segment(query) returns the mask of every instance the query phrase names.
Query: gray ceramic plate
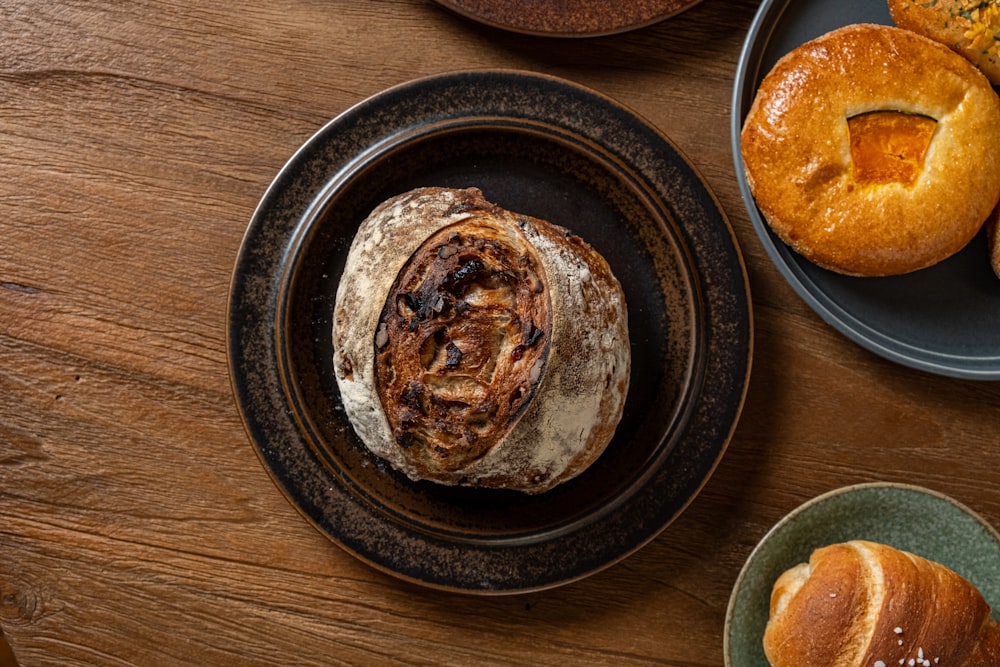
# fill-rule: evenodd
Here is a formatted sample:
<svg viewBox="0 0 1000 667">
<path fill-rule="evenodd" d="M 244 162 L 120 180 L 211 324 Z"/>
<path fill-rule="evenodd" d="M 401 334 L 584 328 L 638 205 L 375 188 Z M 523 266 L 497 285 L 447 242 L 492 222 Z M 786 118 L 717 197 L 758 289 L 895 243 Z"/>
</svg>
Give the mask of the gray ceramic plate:
<svg viewBox="0 0 1000 667">
<path fill-rule="evenodd" d="M 746 38 L 735 78 L 731 131 L 732 145 L 741 191 L 752 222 L 768 254 L 791 286 L 822 318 L 854 342 L 892 361 L 942 375 L 976 379 L 1000 379 L 1000 281 L 990 270 L 984 233 L 975 239 L 965 250 L 936 266 L 907 275 L 884 278 L 853 278 L 823 270 L 800 257 L 773 235 L 756 206 L 745 178 L 739 136 L 744 119 L 761 80 L 781 56 L 803 43 L 833 29 L 857 22 L 892 24 L 886 3 L 868 0 L 764 0 Z"/>
<path fill-rule="evenodd" d="M 516 32 L 554 37 L 589 37 L 619 33 L 643 27 L 664 20 L 697 4 L 702 0 L 630 0 L 626 2 L 619 0 L 564 0 L 557 2 L 549 0 L 437 0 L 440 4 L 481 23 Z"/>
<path fill-rule="evenodd" d="M 729 602 L 724 638 L 725 663 L 727 667 L 769 667 L 762 646 L 763 632 L 768 618 L 771 589 L 778 576 L 788 568 L 806 560 L 814 549 L 831 544 L 856 539 L 880 542 L 938 562 L 961 574 L 977 586 L 994 610 L 1000 610 L 1000 534 L 979 516 L 961 504 L 937 492 L 909 485 L 877 483 L 842 488 L 813 499 L 787 515 L 757 545 L 740 573 Z"/>
<path fill-rule="evenodd" d="M 741 255 L 725 216 L 699 176 L 663 135 L 613 100 L 563 80 L 514 71 L 474 71 L 424 78 L 380 93 L 341 114 L 309 140 L 278 174 L 251 219 L 235 268 L 229 304 L 229 356 L 234 389 L 252 444 L 280 489 L 317 529 L 355 556 L 390 574 L 433 587 L 469 592 L 506 593 L 554 586 L 582 577 L 618 561 L 657 535 L 695 496 L 723 454 L 740 412 L 749 372 L 752 338 L 749 294 Z M 369 455 L 346 419 L 332 369 L 331 317 L 337 285 L 351 241 L 362 219 L 379 203 L 393 195 L 425 185 L 480 188 L 488 199 L 515 211 L 550 220 L 576 232 L 602 253 L 623 285 L 628 305 L 633 372 L 623 418 L 605 454 L 583 475 L 540 496 L 411 482 Z"/>
</svg>

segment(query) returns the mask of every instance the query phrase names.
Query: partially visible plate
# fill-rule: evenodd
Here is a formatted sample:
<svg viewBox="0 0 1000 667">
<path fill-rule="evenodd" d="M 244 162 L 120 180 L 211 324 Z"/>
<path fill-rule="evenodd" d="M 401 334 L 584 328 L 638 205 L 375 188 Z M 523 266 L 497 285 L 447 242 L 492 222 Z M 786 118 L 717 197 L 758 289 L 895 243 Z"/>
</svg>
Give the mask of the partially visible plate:
<svg viewBox="0 0 1000 667">
<path fill-rule="evenodd" d="M 410 82 L 385 91 L 344 112 L 308 140 L 277 175 L 251 219 L 235 266 L 229 305 L 229 355 L 233 389 L 252 444 L 280 490 L 317 529 L 351 554 L 387 573 L 431 587 L 474 593 L 510 593 L 549 587 L 584 577 L 624 558 L 663 530 L 694 498 L 722 456 L 742 408 L 750 367 L 752 332 L 749 292 L 738 244 L 718 202 L 690 164 L 662 134 L 614 100 L 564 80 L 517 71 L 475 71 L 446 74 Z M 412 482 L 369 454 L 345 416 L 332 368 L 332 310 L 347 251 L 360 222 L 378 204 L 393 195 L 425 185 L 481 188 L 486 198 L 510 210 L 546 219 L 578 233 L 607 259 L 626 293 L 633 364 L 623 419 L 603 456 L 580 476 L 540 496 Z"/>
<path fill-rule="evenodd" d="M 1000 534 L 981 517 L 957 501 L 937 492 L 916 486 L 890 483 L 873 483 L 841 488 L 815 498 L 791 512 L 769 531 L 750 555 L 737 580 L 728 605 L 724 637 L 725 666 L 730 667 L 769 667 L 761 643 L 768 618 L 771 590 L 775 581 L 782 572 L 808 559 L 813 550 L 831 544 L 857 539 L 884 543 L 945 565 L 975 584 L 994 610 L 1000 610 Z"/>
<path fill-rule="evenodd" d="M 532 0 L 436 0 L 442 5 L 458 13 L 487 25 L 521 33 L 555 37 L 589 37 L 619 33 L 650 25 L 671 17 L 699 3 L 701 0 L 582 0 L 543 1 Z"/>
<path fill-rule="evenodd" d="M 989 265 L 985 234 L 981 234 L 961 252 L 938 265 L 906 275 L 882 278 L 854 278 L 823 270 L 795 253 L 772 233 L 755 203 L 745 177 L 740 147 L 740 129 L 761 81 L 781 56 L 803 43 L 841 26 L 861 22 L 893 24 L 886 3 L 866 0 L 764 0 L 746 37 L 735 78 L 731 134 L 736 170 L 747 211 L 765 250 L 789 284 L 821 318 L 859 345 L 894 362 L 941 375 L 984 380 L 1000 379 L 1000 284 Z"/>
</svg>

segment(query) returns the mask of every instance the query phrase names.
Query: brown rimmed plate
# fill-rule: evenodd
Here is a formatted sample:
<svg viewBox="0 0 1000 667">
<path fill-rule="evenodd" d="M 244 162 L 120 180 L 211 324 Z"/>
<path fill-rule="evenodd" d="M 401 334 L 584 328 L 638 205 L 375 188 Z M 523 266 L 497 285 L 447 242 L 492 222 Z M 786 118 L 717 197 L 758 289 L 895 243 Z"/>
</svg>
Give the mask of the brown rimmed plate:
<svg viewBox="0 0 1000 667">
<path fill-rule="evenodd" d="M 442 5 L 460 14 L 484 24 L 514 32 L 553 37 L 590 37 L 620 33 L 651 25 L 676 15 L 700 2 L 700 0 L 494 0 L 436 0 Z"/>
<path fill-rule="evenodd" d="M 692 166 L 663 135 L 616 101 L 567 81 L 518 71 L 470 71 L 419 79 L 387 90 L 342 113 L 306 142 L 277 175 L 252 216 L 235 266 L 230 295 L 228 345 L 233 388 L 251 443 L 281 492 L 319 531 L 353 555 L 392 575 L 440 589 L 481 593 L 510 593 L 551 587 L 587 576 L 624 558 L 661 532 L 696 495 L 723 455 L 741 410 L 750 369 L 752 338 L 750 298 L 741 254 L 723 210 Z M 625 289 L 634 369 L 622 421 L 604 456 L 579 477 L 539 496 L 413 482 L 390 469 L 366 451 L 345 416 L 332 369 L 331 319 L 337 285 L 352 237 L 363 218 L 381 201 L 417 186 L 479 187 L 487 198 L 506 208 L 549 220 L 581 235 L 604 255 Z"/>
</svg>

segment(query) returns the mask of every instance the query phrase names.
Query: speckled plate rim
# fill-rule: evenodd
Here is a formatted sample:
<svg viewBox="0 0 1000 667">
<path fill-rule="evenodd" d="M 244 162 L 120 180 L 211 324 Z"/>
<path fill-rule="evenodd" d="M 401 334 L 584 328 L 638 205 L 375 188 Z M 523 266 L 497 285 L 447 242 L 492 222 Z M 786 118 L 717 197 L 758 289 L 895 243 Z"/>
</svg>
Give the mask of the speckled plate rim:
<svg viewBox="0 0 1000 667">
<path fill-rule="evenodd" d="M 739 245 L 721 206 L 697 172 L 664 135 L 617 102 L 597 92 L 560 78 L 515 70 L 468 70 L 441 74 L 399 84 L 349 108 L 313 135 L 288 161 L 266 191 L 249 224 L 234 266 L 228 309 L 227 348 L 232 386 L 244 427 L 261 462 L 287 500 L 322 534 L 356 558 L 387 574 L 420 585 L 452 592 L 492 595 L 519 593 L 556 587 L 591 575 L 627 557 L 665 529 L 692 501 L 717 466 L 737 425 L 747 390 L 754 345 L 749 285 Z M 401 132 L 392 124 L 385 126 L 387 102 L 417 108 L 413 94 L 439 93 L 441 86 L 462 91 L 463 100 L 488 86 L 491 97 L 516 106 L 505 94 L 522 88 L 533 103 L 531 110 L 515 109 L 532 123 L 539 99 L 551 106 L 553 96 L 596 111 L 566 115 L 566 109 L 552 109 L 546 122 L 569 122 L 595 145 L 605 145 L 611 126 L 591 127 L 592 114 L 608 121 L 631 140 L 608 149 L 628 167 L 660 184 L 668 178 L 677 201 L 666 208 L 682 204 L 692 210 L 682 224 L 692 246 L 687 249 L 695 265 L 707 273 L 700 288 L 707 320 L 699 383 L 685 422 L 663 461 L 668 463 L 693 450 L 700 456 L 680 469 L 660 463 L 638 472 L 634 493 L 611 509 L 601 507 L 584 530 L 546 532 L 516 539 L 455 541 L 445 534 L 414 533 L 408 526 L 382 514 L 355 489 L 327 469 L 311 446 L 279 368 L 283 345 L 277 320 L 286 252 L 333 183 L 365 163 L 364 154 L 338 155 L 335 164 L 322 164 L 329 180 L 314 189 L 299 182 L 300 173 L 324 154 L 330 138 L 347 131 L 350 145 L 378 146 Z M 406 547 L 407 562 L 385 557 L 388 552 Z M 443 122 L 437 113 L 426 120 L 432 130 Z M 493 124 L 497 120 L 493 108 L 480 112 Z M 558 565 L 551 563 L 553 553 L 563 554 Z M 631 163 L 642 155 L 643 168 Z"/>
<path fill-rule="evenodd" d="M 892 482 L 871 482 L 836 488 L 807 501 L 790 512 L 771 528 L 753 549 L 736 579 L 727 608 L 724 631 L 724 658 L 726 667 L 769 667 L 761 643 L 767 619 L 771 587 L 780 573 L 800 562 L 805 562 L 813 549 L 851 539 L 864 539 L 888 544 L 938 562 L 957 571 L 978 586 L 996 613 L 1000 608 L 1000 532 L 980 515 L 962 503 L 940 492 L 916 485 Z M 887 503 L 880 495 L 897 497 L 910 496 L 936 509 L 940 515 L 950 518 L 952 530 L 980 548 L 977 559 L 959 559 L 930 540 L 917 545 L 927 525 L 926 516 L 920 526 L 915 520 L 907 537 L 901 538 L 887 527 L 883 533 L 864 524 L 871 520 L 869 515 L 855 514 L 847 520 L 833 521 L 839 503 L 860 500 L 867 503 L 871 511 L 885 511 Z M 827 529 L 818 535 L 808 532 L 816 526 Z"/>
<path fill-rule="evenodd" d="M 531 7 L 536 12 L 518 9 L 518 3 L 507 0 L 492 0 L 487 7 L 471 6 L 462 0 L 435 0 L 441 5 L 462 16 L 491 27 L 532 36 L 560 38 L 588 38 L 614 35 L 647 27 L 666 20 L 699 4 L 704 0 L 656 0 L 651 9 L 639 14 L 621 14 L 622 8 L 628 9 L 628 2 L 623 3 L 618 0 L 576 0 L 576 10 L 582 14 L 578 17 L 565 7 L 554 7 L 558 3 L 531 2 Z M 473 4 L 483 5 L 482 1 Z"/>
<path fill-rule="evenodd" d="M 887 330 L 886 321 L 875 322 L 870 312 L 879 312 L 877 305 L 888 303 L 889 296 L 879 296 L 876 304 L 864 303 L 856 296 L 864 290 L 844 286 L 839 281 L 880 281 L 893 285 L 885 289 L 922 289 L 942 275 L 950 279 L 947 267 L 959 265 L 975 250 L 978 239 L 961 253 L 940 265 L 909 276 L 851 279 L 829 273 L 815 267 L 788 248 L 771 230 L 757 207 L 745 176 L 739 138 L 744 117 L 756 93 L 757 82 L 765 73 L 765 62 L 781 54 L 767 52 L 791 31 L 804 39 L 850 23 L 861 22 L 892 24 L 887 5 L 859 0 L 845 0 L 834 7 L 829 3 L 806 4 L 801 0 L 763 0 L 748 30 L 737 65 L 731 104 L 731 143 L 739 188 L 750 220 L 767 254 L 788 284 L 819 317 L 854 343 L 890 361 L 937 375 L 976 380 L 1000 380 L 1000 337 L 974 352 L 953 347 L 949 349 L 922 330 L 916 317 L 893 316 L 905 331 Z M 992 319 L 976 317 L 978 302 L 960 312 L 972 323 Z M 982 272 L 988 275 L 987 263 L 984 256 Z M 976 290 L 970 289 L 964 293 L 976 297 Z M 805 15 L 789 18 L 795 11 Z"/>
</svg>

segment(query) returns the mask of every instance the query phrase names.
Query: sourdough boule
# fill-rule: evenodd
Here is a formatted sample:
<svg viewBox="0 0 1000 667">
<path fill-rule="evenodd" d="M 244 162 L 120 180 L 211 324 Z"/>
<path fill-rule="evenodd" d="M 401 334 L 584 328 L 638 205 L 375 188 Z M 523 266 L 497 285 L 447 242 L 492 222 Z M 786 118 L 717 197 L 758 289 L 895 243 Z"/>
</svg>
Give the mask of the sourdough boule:
<svg viewBox="0 0 1000 667">
<path fill-rule="evenodd" d="M 579 237 L 549 222 L 511 212 L 488 202 L 477 189 L 421 188 L 396 196 L 378 206 L 361 225 L 352 243 L 337 291 L 333 325 L 334 367 L 345 410 L 360 439 L 372 452 L 412 479 L 540 493 L 581 473 L 600 456 L 613 436 L 623 410 L 630 373 L 630 355 L 625 298 L 606 261 Z"/>
</svg>

